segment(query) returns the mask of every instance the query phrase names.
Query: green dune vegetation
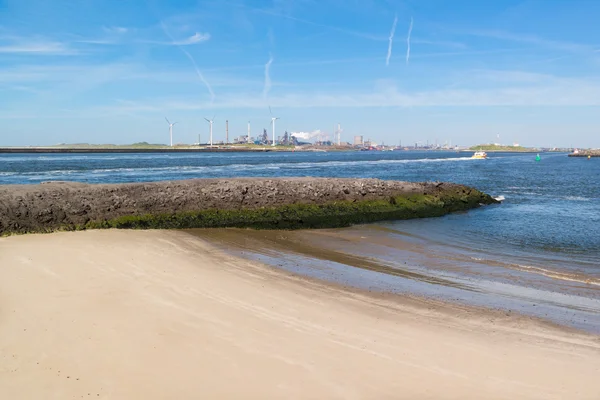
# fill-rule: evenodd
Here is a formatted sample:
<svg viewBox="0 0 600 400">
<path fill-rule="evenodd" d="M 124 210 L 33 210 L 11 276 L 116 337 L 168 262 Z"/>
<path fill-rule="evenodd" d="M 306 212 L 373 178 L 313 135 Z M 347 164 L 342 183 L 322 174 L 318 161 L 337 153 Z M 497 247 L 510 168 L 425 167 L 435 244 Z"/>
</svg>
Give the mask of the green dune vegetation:
<svg viewBox="0 0 600 400">
<path fill-rule="evenodd" d="M 5 147 L 0 147 L 0 153 L 23 153 L 27 154 L 32 153 L 104 153 L 150 153 L 155 152 L 159 153 L 200 152 L 231 152 L 238 151 L 245 152 L 296 151 L 295 146 L 277 144 L 276 146 L 266 145 L 259 145 L 251 143 L 230 144 L 216 143 L 212 146 L 205 144 L 174 144 L 172 147 L 164 144 L 153 144 L 145 142 L 119 145 L 113 144 L 91 144 L 87 143 L 65 144 L 59 144 L 48 146 Z"/>
<path fill-rule="evenodd" d="M 172 147 L 165 144 L 154 144 L 146 142 L 138 142 L 138 143 L 118 145 L 114 144 L 90 144 L 86 143 L 66 144 L 59 144 L 48 147 L 63 149 L 184 149 L 204 147 L 210 147 L 206 144 L 199 145 L 197 144 L 176 144 Z M 272 147 L 265 145 L 257 145 L 253 143 L 231 144 L 215 143 L 213 147 L 244 148 L 252 149 L 257 148 Z M 276 145 L 275 148 L 292 148 L 293 146 Z"/>
<path fill-rule="evenodd" d="M 53 148 L 70 149 L 83 149 L 90 148 L 94 149 L 96 148 L 107 149 L 130 148 L 138 149 L 141 148 L 143 149 L 148 148 L 168 148 L 168 145 L 160 144 L 152 144 L 145 142 L 138 142 L 140 143 L 126 144 L 122 145 L 110 144 L 93 144 L 85 143 L 63 144 L 64 143 L 48 146 Z"/>
</svg>

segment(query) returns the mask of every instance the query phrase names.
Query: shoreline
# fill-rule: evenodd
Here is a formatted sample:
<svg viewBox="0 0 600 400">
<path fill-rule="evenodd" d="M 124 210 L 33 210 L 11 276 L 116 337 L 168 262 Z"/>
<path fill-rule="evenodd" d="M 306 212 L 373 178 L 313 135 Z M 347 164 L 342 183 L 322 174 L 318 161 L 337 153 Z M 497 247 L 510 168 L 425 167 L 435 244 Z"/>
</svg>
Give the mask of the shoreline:
<svg viewBox="0 0 600 400">
<path fill-rule="evenodd" d="M 136 153 L 201 153 L 224 152 L 228 153 L 235 152 L 263 153 L 266 152 L 287 152 L 304 151 L 285 148 L 270 148 L 266 147 L 262 148 L 234 148 L 216 147 L 204 147 L 196 148 L 190 147 L 170 148 L 166 147 L 150 148 L 137 148 L 133 147 L 113 148 L 110 147 L 106 148 L 57 148 L 45 147 L 5 148 L 0 148 L 0 154 L 93 154 L 100 154 L 104 153 L 109 154 Z"/>
<path fill-rule="evenodd" d="M 307 279 L 223 253 L 210 243 L 181 231 L 125 231 L 110 230 L 21 236 L 0 239 L 0 295 L 6 311 L 1 323 L 0 340 L 8 357 L 3 364 L 6 373 L 0 375 L 0 390 L 11 398 L 50 398 L 57 393 L 64 398 L 89 394 L 107 398 L 184 398 L 195 397 L 308 398 L 426 398 L 593 398 L 600 389 L 595 376 L 600 364 L 600 341 L 597 337 L 520 316 L 503 317 L 500 312 L 447 304 L 397 295 L 368 293 Z"/>
<path fill-rule="evenodd" d="M 546 151 L 530 149 L 524 150 L 476 150 L 466 149 L 464 150 L 459 150 L 459 152 L 464 153 L 472 153 L 476 152 L 483 151 L 487 153 L 505 153 L 516 154 L 523 153 L 527 154 L 532 153 L 562 153 L 558 151 Z"/>
<path fill-rule="evenodd" d="M 247 147 L 232 145 L 216 145 L 212 147 L 208 145 L 196 146 L 183 145 L 171 147 L 167 146 L 147 147 L 131 147 L 125 146 L 103 147 L 46 147 L 42 146 L 36 147 L 0 147 L 0 154 L 95 154 L 160 153 L 208 153 L 215 152 L 234 153 L 238 152 L 242 153 L 291 152 L 360 152 L 361 148 L 352 147 L 336 148 L 308 146 L 300 146 L 293 148 L 264 145 L 266 146 Z M 438 152 L 471 153 L 478 151 L 484 151 L 488 153 L 567 153 L 567 151 L 534 149 L 518 150 L 505 149 L 501 150 L 492 149 L 488 150 L 456 149 L 428 149 L 424 148 L 410 149 L 403 149 L 390 150 L 396 152 L 421 152 L 434 153 Z M 384 152 L 389 150 L 367 150 L 371 152 Z"/>
<path fill-rule="evenodd" d="M 529 328 L 540 332 L 551 331 L 600 341 L 600 335 L 588 331 L 563 324 L 544 318 L 496 308 L 450 301 L 434 297 L 407 292 L 395 292 L 371 288 L 362 287 L 333 279 L 318 278 L 305 273 L 283 267 L 287 257 L 291 255 L 291 251 L 287 253 L 280 248 L 275 250 L 281 257 L 278 264 L 272 264 L 239 254 L 247 252 L 248 248 L 241 247 L 230 249 L 232 242 L 223 242 L 219 240 L 219 236 L 214 235 L 215 230 L 192 229 L 180 231 L 212 246 L 233 259 L 241 260 L 271 270 L 276 274 L 297 281 L 300 285 L 304 284 L 313 285 L 329 293 L 335 292 L 338 296 L 357 296 L 367 302 L 382 302 L 379 306 L 392 308 L 407 309 L 420 315 L 435 315 L 439 318 L 446 317 L 461 319 L 466 317 L 500 324 L 500 329 L 510 330 L 525 323 Z M 389 270 L 379 264 L 372 271 L 381 274 L 388 274 Z M 350 271 L 362 268 L 360 266 L 347 264 L 343 266 Z M 316 256 L 315 261 L 325 261 Z"/>
<path fill-rule="evenodd" d="M 515 269 L 513 265 L 478 261 L 461 257 L 456 253 L 433 254 L 426 244 L 387 236 L 386 228 L 376 223 L 340 229 L 327 229 L 315 231 L 256 231 L 231 228 L 221 229 L 195 229 L 183 231 L 195 237 L 208 241 L 226 253 L 248 260 L 259 262 L 296 275 L 363 292 L 416 297 L 449 303 L 499 311 L 499 315 L 509 316 L 515 313 L 552 324 L 596 335 L 600 334 L 600 300 L 595 286 L 600 280 L 582 275 L 577 289 L 573 280 L 565 281 L 561 275 L 550 283 L 548 276 L 531 268 L 527 271 Z"/>
</svg>

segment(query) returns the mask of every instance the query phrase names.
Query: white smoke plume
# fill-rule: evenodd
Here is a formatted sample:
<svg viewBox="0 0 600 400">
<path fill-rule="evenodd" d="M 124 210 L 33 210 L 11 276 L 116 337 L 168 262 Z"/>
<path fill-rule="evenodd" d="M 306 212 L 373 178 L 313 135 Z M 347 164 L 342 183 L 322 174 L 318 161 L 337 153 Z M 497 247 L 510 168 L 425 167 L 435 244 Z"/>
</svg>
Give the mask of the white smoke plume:
<svg viewBox="0 0 600 400">
<path fill-rule="evenodd" d="M 393 40 L 395 32 L 398 19 L 396 14 L 394 19 L 389 38 L 388 50 L 386 60 L 386 66 L 388 66 L 392 54 L 392 50 Z"/>
<path fill-rule="evenodd" d="M 265 78 L 263 92 L 263 97 L 267 97 L 268 94 L 271 88 L 270 67 L 273 61 L 273 58 L 271 54 L 270 57 L 268 61 L 265 65 Z"/>
<path fill-rule="evenodd" d="M 411 17 L 411 20 L 408 32 L 407 39 L 407 48 L 406 59 L 406 63 L 408 66 L 410 55 L 410 40 L 413 27 L 413 17 Z"/>
<path fill-rule="evenodd" d="M 314 130 L 316 131 L 308 132 L 292 132 L 290 135 L 294 137 L 299 140 L 303 140 L 307 141 L 316 139 L 322 141 L 327 139 L 328 135 L 320 130 Z"/>
</svg>

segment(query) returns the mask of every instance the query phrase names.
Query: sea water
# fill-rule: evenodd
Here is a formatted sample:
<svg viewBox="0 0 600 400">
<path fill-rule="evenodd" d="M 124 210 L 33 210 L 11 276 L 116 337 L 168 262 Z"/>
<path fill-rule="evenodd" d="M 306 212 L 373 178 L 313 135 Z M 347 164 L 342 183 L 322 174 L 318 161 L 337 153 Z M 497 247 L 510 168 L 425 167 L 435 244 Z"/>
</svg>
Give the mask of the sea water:
<svg viewBox="0 0 600 400">
<path fill-rule="evenodd" d="M 570 158 L 560 153 L 544 153 L 537 163 L 535 154 L 492 153 L 487 160 L 471 160 L 470 153 L 394 151 L 390 152 L 351 152 L 128 154 L 100 154 L 0 155 L 0 184 L 32 184 L 54 180 L 61 180 L 94 183 L 114 183 L 226 177 L 328 177 L 377 178 L 391 180 L 455 182 L 472 186 L 503 200 L 502 204 L 438 218 L 388 222 L 342 230 L 340 235 L 318 245 L 342 248 L 349 253 L 372 258 L 393 267 L 439 276 L 456 283 L 446 288 L 421 282 L 378 274 L 329 263 L 329 268 L 339 269 L 336 274 L 328 274 L 358 284 L 368 282 L 371 289 L 413 293 L 513 310 L 600 332 L 600 168 L 600 159 Z M 274 263 L 273 256 L 256 251 L 256 256 Z M 310 274 L 310 257 L 298 255 L 306 263 L 305 273 Z M 302 273 L 302 263 L 295 263 L 295 272 Z"/>
</svg>

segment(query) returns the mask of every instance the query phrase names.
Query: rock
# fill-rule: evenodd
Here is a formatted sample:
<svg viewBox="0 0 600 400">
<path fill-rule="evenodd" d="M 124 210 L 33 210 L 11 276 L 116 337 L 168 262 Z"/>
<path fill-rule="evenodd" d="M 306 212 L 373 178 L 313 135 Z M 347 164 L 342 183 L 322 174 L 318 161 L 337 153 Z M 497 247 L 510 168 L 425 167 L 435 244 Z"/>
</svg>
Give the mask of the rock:
<svg viewBox="0 0 600 400">
<path fill-rule="evenodd" d="M 0 234 L 13 232 L 17 233 L 36 232 L 81 226 L 90 221 L 105 221 L 127 216 L 221 209 L 225 210 L 252 209 L 304 203 L 309 204 L 335 203 L 341 201 L 365 201 L 382 199 L 394 204 L 391 199 L 398 196 L 409 196 L 418 193 L 434 195 L 452 193 L 457 199 L 464 198 L 468 206 L 496 202 L 490 197 L 465 186 L 447 183 L 441 184 L 414 183 L 371 179 L 301 178 L 263 179 L 259 178 L 242 178 L 238 179 L 199 179 L 183 181 L 97 185 L 64 182 L 39 185 L 10 185 L 0 186 Z"/>
</svg>

